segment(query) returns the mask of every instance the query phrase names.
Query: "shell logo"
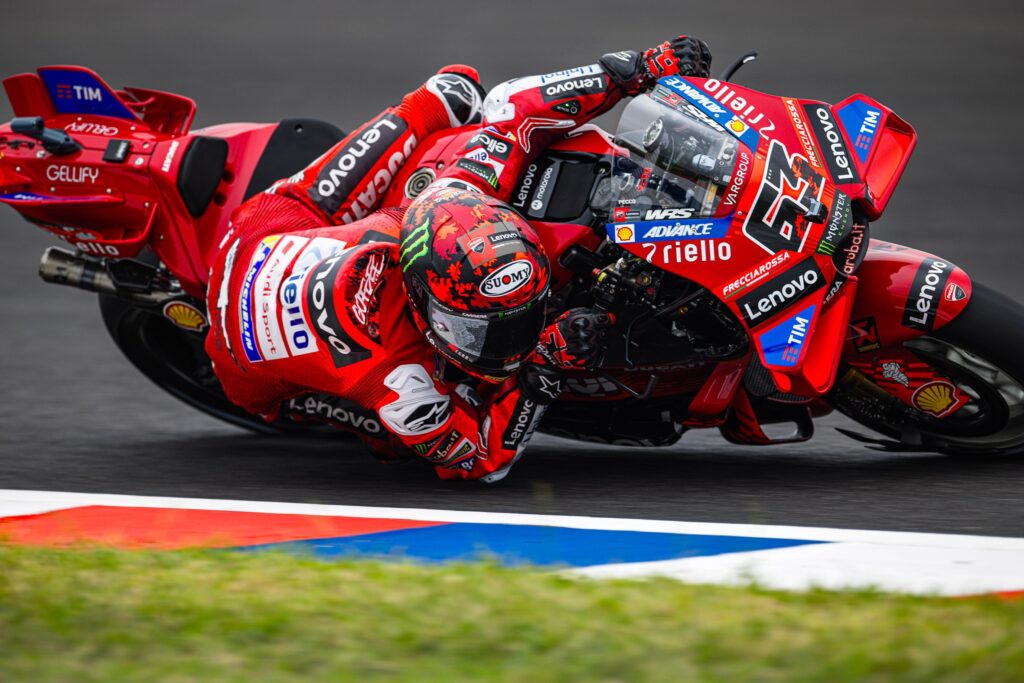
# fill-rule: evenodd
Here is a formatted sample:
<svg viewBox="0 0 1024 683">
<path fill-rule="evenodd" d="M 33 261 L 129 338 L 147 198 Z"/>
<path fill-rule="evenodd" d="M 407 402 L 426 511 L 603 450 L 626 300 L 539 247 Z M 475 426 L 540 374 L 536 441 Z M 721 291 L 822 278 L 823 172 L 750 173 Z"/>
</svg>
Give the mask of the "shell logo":
<svg viewBox="0 0 1024 683">
<path fill-rule="evenodd" d="M 733 118 L 728 125 L 733 132 L 737 134 L 741 134 L 747 130 L 748 126 L 737 118 Z"/>
<path fill-rule="evenodd" d="M 176 325 L 184 329 L 197 332 L 203 331 L 208 325 L 208 321 L 201 311 L 190 304 L 181 301 L 169 302 L 164 308 L 163 311 L 164 316 Z"/>
<path fill-rule="evenodd" d="M 633 242 L 635 239 L 635 233 L 634 226 L 630 224 L 626 225 L 620 225 L 616 227 L 615 234 L 616 242 L 623 243 Z"/>
<path fill-rule="evenodd" d="M 912 402 L 920 410 L 936 417 L 944 417 L 960 402 L 955 395 L 955 389 L 953 385 L 944 381 L 935 381 L 918 388 L 913 395 Z"/>
</svg>

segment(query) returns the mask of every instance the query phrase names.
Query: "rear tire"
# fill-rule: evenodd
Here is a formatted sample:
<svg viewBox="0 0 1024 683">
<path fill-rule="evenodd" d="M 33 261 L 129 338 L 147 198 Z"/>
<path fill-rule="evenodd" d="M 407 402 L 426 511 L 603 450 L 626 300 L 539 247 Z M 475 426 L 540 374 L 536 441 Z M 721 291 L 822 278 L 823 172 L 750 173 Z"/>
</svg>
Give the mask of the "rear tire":
<svg viewBox="0 0 1024 683">
<path fill-rule="evenodd" d="M 286 420 L 269 423 L 231 403 L 226 397 L 216 376 L 203 345 L 205 336 L 179 328 L 160 314 L 133 306 L 130 302 L 113 296 L 99 294 L 99 305 L 103 321 L 115 343 L 128 360 L 144 375 L 161 388 L 190 406 L 212 417 L 251 431 L 268 434 L 293 433 L 343 435 L 341 431 L 322 424 L 297 422 Z"/>
<path fill-rule="evenodd" d="M 946 419 L 934 418 L 890 396 L 889 401 L 878 397 L 883 390 L 849 367 L 827 398 L 836 409 L 869 428 L 910 445 L 957 456 L 1016 456 L 1024 453 L 1024 307 L 999 292 L 977 283 L 972 283 L 972 295 L 964 311 L 948 325 L 926 336 L 905 342 L 904 346 L 947 376 L 973 399 Z M 848 372 L 858 375 L 853 382 Z"/>
</svg>

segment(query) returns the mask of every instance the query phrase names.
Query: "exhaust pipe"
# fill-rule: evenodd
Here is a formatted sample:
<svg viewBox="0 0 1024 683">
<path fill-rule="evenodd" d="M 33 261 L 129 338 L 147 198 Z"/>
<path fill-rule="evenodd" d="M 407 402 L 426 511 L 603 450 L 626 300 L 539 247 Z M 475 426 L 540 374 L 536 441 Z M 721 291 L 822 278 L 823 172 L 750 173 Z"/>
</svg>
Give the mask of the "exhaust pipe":
<svg viewBox="0 0 1024 683">
<path fill-rule="evenodd" d="M 161 305 L 176 296 L 172 293 L 163 291 L 135 291 L 119 286 L 111 276 L 104 262 L 83 256 L 75 252 L 55 247 L 49 247 L 43 252 L 38 271 L 42 280 L 49 283 L 75 287 L 86 291 L 116 296 L 134 301 L 146 305 Z"/>
<path fill-rule="evenodd" d="M 55 247 L 49 247 L 43 253 L 39 267 L 39 275 L 45 282 L 76 287 L 87 291 L 115 295 L 119 293 L 117 288 L 102 262 L 85 258 L 71 251 Z"/>
</svg>

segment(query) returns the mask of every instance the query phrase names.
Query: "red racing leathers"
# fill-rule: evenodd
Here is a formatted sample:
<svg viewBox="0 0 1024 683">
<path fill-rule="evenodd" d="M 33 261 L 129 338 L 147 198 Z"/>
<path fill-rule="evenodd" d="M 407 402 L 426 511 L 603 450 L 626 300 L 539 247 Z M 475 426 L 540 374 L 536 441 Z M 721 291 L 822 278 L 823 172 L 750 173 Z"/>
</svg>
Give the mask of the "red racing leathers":
<svg viewBox="0 0 1024 683">
<path fill-rule="evenodd" d="M 510 81 L 495 88 L 483 103 L 484 120 L 479 124 L 480 97 L 471 68 L 451 68 L 359 128 L 303 171 L 280 182 L 240 207 L 212 267 L 208 300 L 212 328 L 205 345 L 229 399 L 269 419 L 306 416 L 323 419 L 353 430 L 380 452 L 411 451 L 434 463 L 440 476 L 498 480 L 505 474 L 538 424 L 548 397 L 526 397 L 513 377 L 499 384 L 473 381 L 456 384 L 445 380 L 445 368 L 412 320 L 398 265 L 397 235 L 404 207 L 379 209 L 379 202 L 396 172 L 418 141 L 435 130 L 474 121 L 483 128 L 436 183 L 462 182 L 506 200 L 524 169 L 545 146 L 584 122 L 610 109 L 626 93 L 599 64 Z"/>
</svg>

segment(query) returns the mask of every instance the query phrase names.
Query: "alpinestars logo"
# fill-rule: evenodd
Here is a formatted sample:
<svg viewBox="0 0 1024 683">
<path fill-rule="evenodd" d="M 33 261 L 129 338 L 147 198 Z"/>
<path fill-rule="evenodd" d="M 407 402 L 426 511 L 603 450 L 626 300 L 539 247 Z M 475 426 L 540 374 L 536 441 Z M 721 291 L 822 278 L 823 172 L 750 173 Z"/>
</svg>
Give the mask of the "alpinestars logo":
<svg viewBox="0 0 1024 683">
<path fill-rule="evenodd" d="M 434 385 L 433 380 L 422 365 L 408 364 L 397 367 L 384 379 L 384 386 L 398 394 L 398 398 L 379 409 L 379 415 L 386 425 L 397 434 L 404 436 L 413 436 L 424 435 L 434 431 L 445 424 L 450 417 L 450 397 L 439 393 Z"/>
<path fill-rule="evenodd" d="M 450 126 L 457 127 L 481 121 L 482 101 L 480 95 L 471 85 L 466 77 L 455 74 L 440 74 L 432 77 L 427 81 L 427 88 L 441 99 L 448 113 Z"/>
<path fill-rule="evenodd" d="M 752 326 L 760 323 L 825 285 L 825 279 L 811 257 L 768 281 L 753 292 L 738 299 L 737 304 L 745 321 Z"/>
</svg>

